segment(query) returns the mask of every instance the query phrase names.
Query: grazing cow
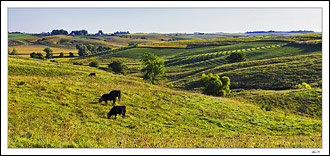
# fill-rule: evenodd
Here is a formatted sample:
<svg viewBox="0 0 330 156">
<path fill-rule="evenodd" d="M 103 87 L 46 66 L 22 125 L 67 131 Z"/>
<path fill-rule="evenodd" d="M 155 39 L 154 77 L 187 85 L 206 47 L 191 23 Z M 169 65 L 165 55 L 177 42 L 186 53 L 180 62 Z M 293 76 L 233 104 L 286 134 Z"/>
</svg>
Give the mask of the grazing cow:
<svg viewBox="0 0 330 156">
<path fill-rule="evenodd" d="M 120 100 L 121 96 L 121 91 L 119 90 L 114 90 L 109 93 L 112 94 L 117 97 L 118 97 L 118 100 Z"/>
<path fill-rule="evenodd" d="M 89 76 L 96 76 L 96 74 L 94 73 L 90 73 Z"/>
<path fill-rule="evenodd" d="M 125 116 L 126 111 L 126 107 L 124 106 L 114 106 L 109 112 L 107 115 L 107 117 L 109 120 L 111 116 L 114 115 L 115 117 L 116 120 L 116 115 L 118 114 L 122 114 L 122 118 L 126 117 Z"/>
<path fill-rule="evenodd" d="M 101 98 L 99 99 L 99 103 L 102 103 L 100 102 L 105 101 L 107 105 L 107 100 L 108 101 L 113 101 L 113 105 L 115 105 L 116 100 L 116 96 L 113 94 L 103 94 Z"/>
</svg>

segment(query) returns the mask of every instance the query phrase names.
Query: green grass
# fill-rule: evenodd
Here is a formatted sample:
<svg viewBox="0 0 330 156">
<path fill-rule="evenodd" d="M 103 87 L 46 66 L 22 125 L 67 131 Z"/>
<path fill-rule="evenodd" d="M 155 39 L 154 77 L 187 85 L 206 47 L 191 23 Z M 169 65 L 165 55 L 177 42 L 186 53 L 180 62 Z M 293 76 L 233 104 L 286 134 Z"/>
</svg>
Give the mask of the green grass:
<svg viewBox="0 0 330 156">
<path fill-rule="evenodd" d="M 257 105 L 228 98 L 222 98 L 207 96 L 197 93 L 173 90 L 165 87 L 153 85 L 146 83 L 139 78 L 127 76 L 115 75 L 105 71 L 85 66 L 76 66 L 65 62 L 59 63 L 8 56 L 8 144 L 9 148 L 28 148 L 51 147 L 56 148 L 60 147 L 67 148 L 75 147 L 86 148 L 207 148 L 322 148 L 322 119 L 313 118 L 284 112 L 280 110 L 265 111 Z M 126 118 L 106 119 L 106 114 L 112 106 L 98 103 L 98 99 L 103 94 L 116 89 L 122 90 L 122 100 L 116 105 L 124 105 L 128 108 Z M 91 72 L 95 72 L 97 76 L 93 77 L 86 76 Z"/>
<path fill-rule="evenodd" d="M 231 80 L 231 88 L 236 89 L 291 89 L 296 85 L 305 82 L 315 87 L 321 87 L 322 81 L 322 54 L 311 54 L 309 55 L 302 55 L 287 57 L 282 57 L 252 61 L 242 62 L 222 65 L 220 66 L 201 67 L 189 68 L 190 69 L 195 69 L 188 72 L 182 73 L 174 67 L 175 68 L 169 68 L 172 72 L 168 83 L 173 83 L 174 86 L 179 88 L 190 89 L 198 88 L 201 86 L 200 81 L 202 73 L 206 74 L 211 73 L 219 74 L 222 76 L 228 76 Z"/>
<path fill-rule="evenodd" d="M 318 118 L 322 118 L 322 89 L 315 89 L 305 89 L 287 90 L 283 91 L 263 90 L 233 90 L 230 96 L 241 101 L 250 103 L 254 103 L 262 108 L 273 110 L 278 109 L 289 113 L 293 113 L 306 116 L 307 115 L 311 117 Z"/>
</svg>

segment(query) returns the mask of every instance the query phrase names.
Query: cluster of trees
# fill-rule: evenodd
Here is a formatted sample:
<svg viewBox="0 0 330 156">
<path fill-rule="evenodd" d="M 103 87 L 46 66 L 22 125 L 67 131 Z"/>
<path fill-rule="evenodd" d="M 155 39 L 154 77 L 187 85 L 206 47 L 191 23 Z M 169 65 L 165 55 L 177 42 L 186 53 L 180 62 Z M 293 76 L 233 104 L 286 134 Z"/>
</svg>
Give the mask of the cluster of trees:
<svg viewBox="0 0 330 156">
<path fill-rule="evenodd" d="M 77 50 L 78 48 L 78 55 L 80 56 L 84 56 L 98 52 L 109 50 L 111 50 L 111 48 L 109 47 L 103 46 L 101 45 L 98 47 L 92 44 L 85 45 L 80 43 L 81 44 L 77 44 L 76 47 Z"/>
<path fill-rule="evenodd" d="M 126 31 L 118 31 L 114 32 L 115 35 L 120 34 L 130 34 L 129 31 L 125 32 Z"/>
<path fill-rule="evenodd" d="M 45 59 L 44 58 L 43 54 L 39 53 L 32 52 L 30 55 L 31 58 L 41 59 Z"/>
<path fill-rule="evenodd" d="M 69 34 L 80 35 L 88 35 L 88 31 L 86 30 L 75 30 L 77 31 L 73 31 Z"/>
<path fill-rule="evenodd" d="M 47 47 L 48 48 L 46 48 L 42 51 L 46 52 L 46 56 L 43 56 L 43 54 L 38 52 L 39 53 L 34 52 L 30 53 L 30 57 L 32 58 L 43 59 L 45 58 L 50 59 L 53 57 L 53 50 Z M 63 51 L 61 54 L 60 52 L 60 58 L 61 56 L 64 57 Z"/>
<path fill-rule="evenodd" d="M 204 94 L 218 96 L 223 96 L 223 97 L 229 94 L 231 91 L 229 87 L 230 83 L 230 81 L 229 77 L 225 76 L 221 77 L 221 79 L 218 75 L 214 75 L 211 73 L 207 74 L 209 75 L 202 74 L 202 79 L 201 79 L 203 87 L 201 88 Z"/>
<path fill-rule="evenodd" d="M 141 70 L 141 71 L 144 75 L 143 74 L 143 79 L 152 83 L 155 84 L 159 81 L 162 80 L 166 79 L 167 73 L 166 75 L 166 70 L 164 65 L 164 61 L 160 60 L 158 57 L 151 53 L 146 53 L 148 54 L 143 55 L 140 61 L 141 61 L 144 67 Z"/>
<path fill-rule="evenodd" d="M 53 57 L 53 50 L 47 47 L 48 48 L 46 48 L 42 51 L 46 52 L 46 56 L 44 58 L 43 54 L 39 53 L 35 53 L 35 52 L 30 53 L 30 57 L 33 58 L 42 59 L 46 58 L 49 59 Z M 63 53 L 62 55 L 64 55 Z"/>
<path fill-rule="evenodd" d="M 68 32 L 66 30 L 60 29 L 62 30 L 58 30 L 54 29 L 56 30 L 52 30 L 51 35 L 68 35 Z"/>
</svg>

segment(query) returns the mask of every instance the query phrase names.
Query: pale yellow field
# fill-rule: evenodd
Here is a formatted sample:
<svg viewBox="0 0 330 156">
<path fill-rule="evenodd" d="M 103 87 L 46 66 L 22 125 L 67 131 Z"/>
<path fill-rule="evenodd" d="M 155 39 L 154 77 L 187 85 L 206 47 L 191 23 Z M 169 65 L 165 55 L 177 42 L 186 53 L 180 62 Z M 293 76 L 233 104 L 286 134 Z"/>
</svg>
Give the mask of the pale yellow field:
<svg viewBox="0 0 330 156">
<path fill-rule="evenodd" d="M 48 46 L 36 45 L 25 45 L 27 46 L 22 46 L 8 47 L 8 48 L 10 52 L 15 48 L 17 52 L 17 55 L 24 57 L 30 57 L 30 53 L 35 52 L 37 53 L 38 52 L 42 53 L 45 57 L 46 53 L 43 50 Z M 78 56 L 78 50 L 76 49 L 70 49 L 60 48 L 48 47 L 53 50 L 53 56 L 59 56 L 59 55 L 62 51 L 64 54 L 64 56 L 69 56 L 69 52 L 75 53 L 74 54 L 74 56 Z"/>
</svg>

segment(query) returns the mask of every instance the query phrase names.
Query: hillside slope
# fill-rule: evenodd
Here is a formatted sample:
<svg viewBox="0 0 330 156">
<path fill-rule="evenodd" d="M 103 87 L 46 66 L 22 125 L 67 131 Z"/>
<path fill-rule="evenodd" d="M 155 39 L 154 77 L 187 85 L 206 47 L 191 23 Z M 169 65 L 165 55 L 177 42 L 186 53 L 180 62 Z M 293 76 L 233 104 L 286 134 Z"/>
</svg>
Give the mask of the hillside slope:
<svg viewBox="0 0 330 156">
<path fill-rule="evenodd" d="M 155 148 L 159 147 L 168 148 L 245 148 L 257 147 L 266 148 L 322 148 L 322 120 L 314 119 L 280 111 L 266 111 L 257 106 L 226 98 L 211 97 L 200 94 L 172 90 L 164 87 L 152 85 L 144 82 L 140 78 L 116 75 L 91 67 L 45 61 L 8 56 L 8 148 L 47 147 L 128 148 L 133 147 Z M 115 105 L 124 105 L 128 108 L 126 118 L 117 115 L 117 119 L 106 119 L 106 114 L 112 106 L 98 103 L 98 99 L 101 95 L 117 89 L 123 91 L 122 99 Z M 87 77 L 90 72 L 96 73 L 96 77 Z"/>
<path fill-rule="evenodd" d="M 199 88 L 201 85 L 200 81 L 202 73 L 206 74 L 211 73 L 218 74 L 222 76 L 228 76 L 231 80 L 231 88 L 234 89 L 292 89 L 296 85 L 305 82 L 315 87 L 322 87 L 322 54 L 312 54 L 308 55 L 302 55 L 287 57 L 282 57 L 252 61 L 243 62 L 228 64 L 220 66 L 215 66 L 208 68 L 198 68 L 201 70 L 194 71 L 188 70 L 184 72 L 179 72 L 175 67 L 170 75 L 169 80 L 176 86 L 180 88 L 189 89 Z"/>
</svg>

